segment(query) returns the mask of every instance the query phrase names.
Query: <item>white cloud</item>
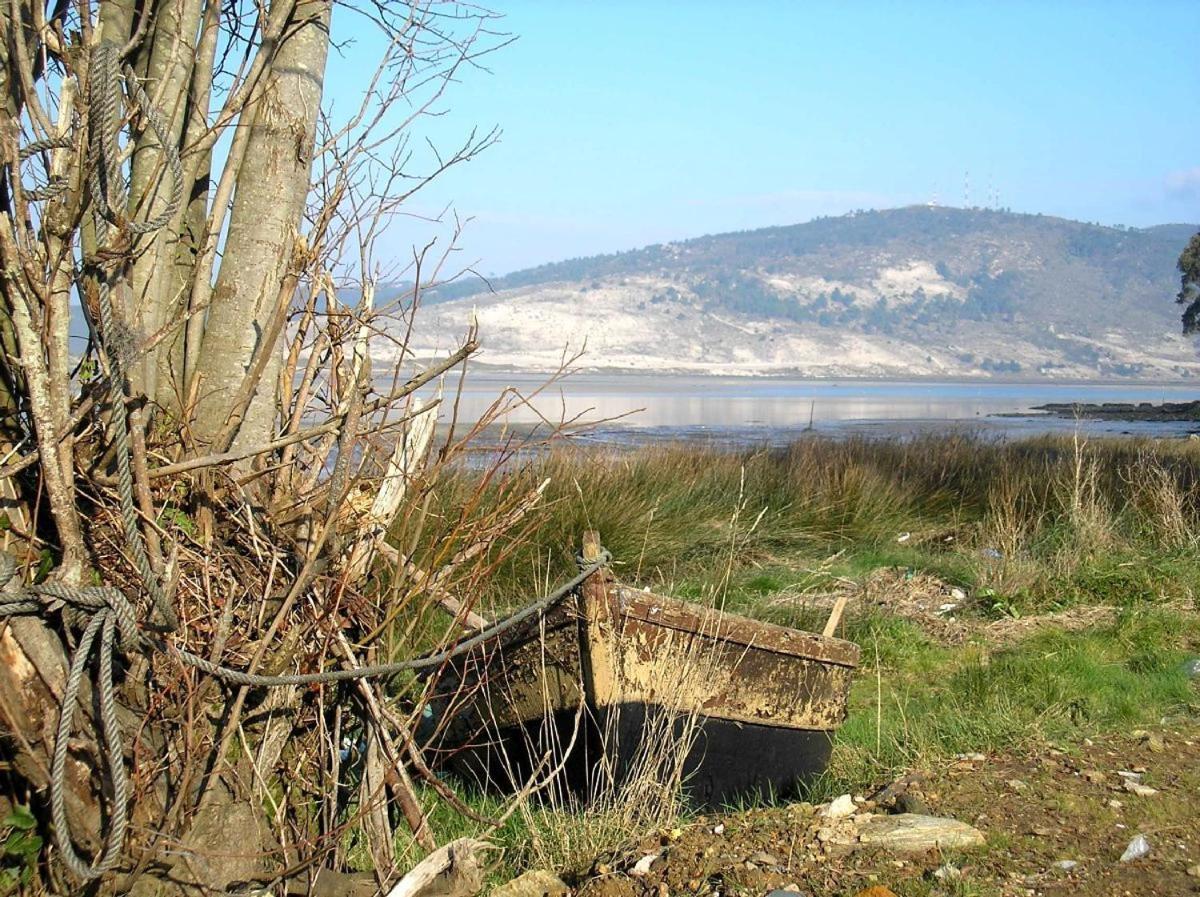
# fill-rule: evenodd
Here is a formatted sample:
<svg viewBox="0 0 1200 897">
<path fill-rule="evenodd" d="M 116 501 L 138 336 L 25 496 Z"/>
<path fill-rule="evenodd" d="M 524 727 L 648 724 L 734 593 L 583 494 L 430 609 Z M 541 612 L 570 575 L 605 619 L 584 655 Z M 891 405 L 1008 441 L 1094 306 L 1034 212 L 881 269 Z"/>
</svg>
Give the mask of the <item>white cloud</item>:
<svg viewBox="0 0 1200 897">
<path fill-rule="evenodd" d="M 1168 174 L 1165 179 L 1165 187 L 1168 194 L 1180 198 L 1200 198 L 1200 167 L 1175 171 Z"/>
</svg>

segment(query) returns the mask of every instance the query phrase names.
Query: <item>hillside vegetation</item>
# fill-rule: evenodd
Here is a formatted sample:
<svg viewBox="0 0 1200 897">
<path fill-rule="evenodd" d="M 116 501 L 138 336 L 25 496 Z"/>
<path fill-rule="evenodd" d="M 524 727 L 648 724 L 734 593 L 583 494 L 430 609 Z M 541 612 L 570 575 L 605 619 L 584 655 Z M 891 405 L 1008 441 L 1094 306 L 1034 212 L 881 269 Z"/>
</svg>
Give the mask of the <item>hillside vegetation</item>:
<svg viewBox="0 0 1200 897">
<path fill-rule="evenodd" d="M 473 278 L 446 285 L 434 293 L 430 349 L 476 313 L 482 326 L 486 362 L 532 369 L 554 367 L 566 346 L 588 349 L 586 367 L 724 373 L 792 373 L 815 376 L 966 376 L 1172 378 L 1193 376 L 1200 370 L 1192 343 L 1178 334 L 1176 258 L 1197 226 L 1181 224 L 1141 229 L 1107 227 L 1040 215 L 920 206 L 819 219 L 803 224 L 703 237 L 610 255 L 564 261 L 510 274 L 487 283 Z"/>
</svg>

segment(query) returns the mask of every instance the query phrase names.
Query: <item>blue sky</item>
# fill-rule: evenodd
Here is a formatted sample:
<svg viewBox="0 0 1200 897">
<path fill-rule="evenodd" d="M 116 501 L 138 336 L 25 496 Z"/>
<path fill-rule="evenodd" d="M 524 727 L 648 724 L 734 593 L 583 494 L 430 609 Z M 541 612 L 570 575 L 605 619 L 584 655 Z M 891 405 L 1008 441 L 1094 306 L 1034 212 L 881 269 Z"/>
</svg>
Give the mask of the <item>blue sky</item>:
<svg viewBox="0 0 1200 897">
<path fill-rule="evenodd" d="M 1011 209 L 1135 226 L 1200 219 L 1200 58 L 1193 49 L 1200 26 L 1200 2 L 804 3 L 612 2 L 493 0 L 515 42 L 488 59 L 489 72 L 468 72 L 444 99 L 444 116 L 419 124 L 416 136 L 447 146 L 475 125 L 502 127 L 502 142 L 412 201 L 411 212 L 427 216 L 449 203 L 470 222 L 459 258 L 495 274 L 548 261 L 717 232 L 804 221 L 816 216 L 930 201 L 962 206 L 967 172 L 971 205 L 989 205 L 992 188 Z M 345 104 L 363 84 L 365 40 L 331 59 L 327 97 Z M 395 223 L 381 248 L 398 253 L 439 229 L 411 218 Z M 334 37 L 353 37 L 357 25 L 335 14 Z"/>
</svg>

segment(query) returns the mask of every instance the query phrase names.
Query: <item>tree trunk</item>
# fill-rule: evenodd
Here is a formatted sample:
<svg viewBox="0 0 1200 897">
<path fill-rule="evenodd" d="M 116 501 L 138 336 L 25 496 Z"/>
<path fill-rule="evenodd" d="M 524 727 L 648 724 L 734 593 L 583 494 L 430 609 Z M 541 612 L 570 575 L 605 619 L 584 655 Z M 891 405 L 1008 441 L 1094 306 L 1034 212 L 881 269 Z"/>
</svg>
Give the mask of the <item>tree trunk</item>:
<svg viewBox="0 0 1200 897">
<path fill-rule="evenodd" d="M 240 169 L 227 236 L 199 358 L 196 427 L 199 441 L 211 443 L 230 417 L 242 411 L 230 406 L 257 353 L 268 353 L 268 361 L 233 439 L 234 449 L 268 442 L 275 426 L 277 381 L 282 360 L 282 342 L 268 332 L 279 301 L 279 291 L 297 241 L 307 194 L 328 44 L 331 0 L 299 0 L 267 78 L 253 101 L 251 132 Z"/>
<path fill-rule="evenodd" d="M 190 78 L 197 51 L 198 33 L 204 4 L 201 0 L 169 0 L 156 4 L 143 79 L 146 92 L 166 124 L 171 144 L 180 150 L 188 119 Z M 175 259 L 182 239 L 181 230 L 189 211 L 186 192 L 170 224 L 159 232 L 143 237 L 131 273 L 135 323 L 143 338 L 152 336 L 171 323 L 181 325 L 191 279 L 182 280 Z M 174 186 L 156 135 L 147 128 L 136 143 L 131 165 L 130 212 L 143 220 L 159 215 L 169 207 Z M 181 330 L 146 355 L 137 371 L 130 371 L 135 393 L 142 392 L 170 409 L 178 408 L 182 382 Z"/>
</svg>

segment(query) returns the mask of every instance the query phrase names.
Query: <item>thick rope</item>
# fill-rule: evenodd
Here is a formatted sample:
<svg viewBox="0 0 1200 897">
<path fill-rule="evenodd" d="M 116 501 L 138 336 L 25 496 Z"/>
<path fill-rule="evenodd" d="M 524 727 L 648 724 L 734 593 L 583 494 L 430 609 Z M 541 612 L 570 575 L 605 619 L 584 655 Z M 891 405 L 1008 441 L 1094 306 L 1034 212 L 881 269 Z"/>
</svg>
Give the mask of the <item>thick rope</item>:
<svg viewBox="0 0 1200 897">
<path fill-rule="evenodd" d="M 178 209 L 182 194 L 182 174 L 177 153 L 167 139 L 157 112 L 151 113 L 149 101 L 129 66 L 125 76 L 156 134 L 169 161 L 175 183 L 172 199 L 165 213 L 141 225 L 123 221 L 121 211 L 127 204 L 113 198 L 125 194 L 117 135 L 120 127 L 121 93 L 118 81 L 120 48 L 113 42 L 100 42 L 91 53 L 89 100 L 91 133 L 88 151 L 93 164 L 90 184 L 97 243 L 101 250 L 108 249 L 110 220 L 137 234 L 165 225 Z M 125 356 L 133 349 L 123 329 L 119 332 L 112 304 L 111 291 L 114 272 L 103 269 L 97 270 L 101 341 L 108 361 L 112 397 L 110 419 L 111 436 L 116 450 L 119 500 L 126 541 L 142 582 L 168 631 L 178 628 L 178 618 L 155 574 L 144 545 L 134 499 L 124 371 Z"/>
</svg>

